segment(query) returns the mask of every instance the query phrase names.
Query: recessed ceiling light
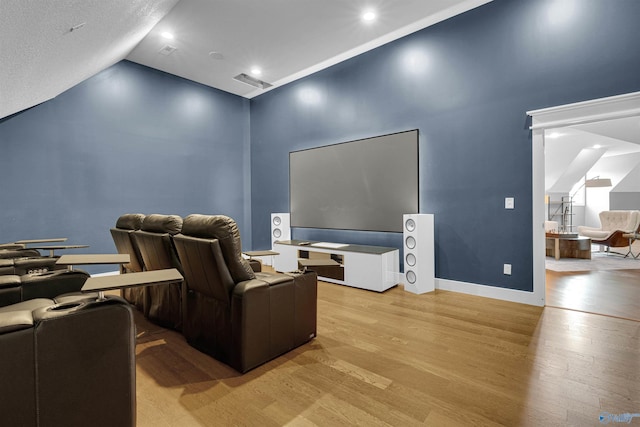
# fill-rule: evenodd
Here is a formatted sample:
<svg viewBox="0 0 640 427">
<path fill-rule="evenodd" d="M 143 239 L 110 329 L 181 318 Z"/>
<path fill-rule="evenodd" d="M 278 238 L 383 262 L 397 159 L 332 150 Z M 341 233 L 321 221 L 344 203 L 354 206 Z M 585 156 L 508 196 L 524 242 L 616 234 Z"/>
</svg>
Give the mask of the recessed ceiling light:
<svg viewBox="0 0 640 427">
<path fill-rule="evenodd" d="M 554 138 L 553 139 L 557 138 L 561 136 L 561 134 L 557 132 L 553 132 L 547 136 L 550 138 Z"/>
<path fill-rule="evenodd" d="M 371 22 L 375 20 L 377 16 L 375 12 L 371 10 L 367 10 L 369 11 L 365 11 L 361 16 L 361 19 L 366 22 Z"/>
<path fill-rule="evenodd" d="M 250 72 L 251 72 L 252 75 L 258 76 L 262 74 L 262 73 L 261 69 L 257 67 L 253 67 Z"/>
<path fill-rule="evenodd" d="M 174 39 L 174 35 L 172 33 L 168 32 L 162 32 L 161 35 L 163 38 L 170 39 Z"/>
<path fill-rule="evenodd" d="M 602 147 L 600 146 L 602 145 L 596 144 L 592 147 L 595 149 L 598 149 Z"/>
<path fill-rule="evenodd" d="M 222 53 L 214 51 L 213 51 L 209 53 L 209 54 L 211 58 L 216 60 L 220 60 L 224 59 L 224 55 Z"/>
</svg>

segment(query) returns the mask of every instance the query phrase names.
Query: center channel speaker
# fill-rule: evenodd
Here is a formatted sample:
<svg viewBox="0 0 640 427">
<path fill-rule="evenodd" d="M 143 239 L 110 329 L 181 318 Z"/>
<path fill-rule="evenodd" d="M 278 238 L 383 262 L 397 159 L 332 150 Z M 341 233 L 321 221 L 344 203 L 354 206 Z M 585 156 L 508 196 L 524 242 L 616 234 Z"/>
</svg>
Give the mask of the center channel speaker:
<svg viewBox="0 0 640 427">
<path fill-rule="evenodd" d="M 404 263 L 404 282 L 406 291 L 419 294 L 435 291 L 434 258 L 434 215 L 430 214 L 403 214 L 403 241 Z"/>
<path fill-rule="evenodd" d="M 271 238 L 272 248 L 273 250 L 273 245 L 276 241 L 287 240 L 291 240 L 290 215 L 289 213 L 271 213 Z"/>
</svg>

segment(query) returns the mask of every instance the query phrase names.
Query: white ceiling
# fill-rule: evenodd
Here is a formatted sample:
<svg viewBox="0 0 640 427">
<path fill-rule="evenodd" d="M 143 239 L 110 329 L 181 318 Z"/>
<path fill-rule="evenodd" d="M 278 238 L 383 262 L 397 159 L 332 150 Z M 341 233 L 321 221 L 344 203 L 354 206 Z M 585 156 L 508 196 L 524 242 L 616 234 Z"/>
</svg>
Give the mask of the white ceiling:
<svg viewBox="0 0 640 427">
<path fill-rule="evenodd" d="M 460 13 L 488 1 L 450 0 L 261 0 L 248 1 L 212 0 L 181 0 L 175 8 L 156 26 L 128 56 L 129 60 L 248 98 L 259 94 L 264 91 L 232 79 L 240 73 L 250 74 L 251 67 L 257 66 L 263 70 L 258 78 L 276 87 L 415 31 Z M 377 10 L 378 18 L 375 22 L 364 23 L 359 16 L 367 9 Z M 171 55 L 162 55 L 157 53 L 167 44 L 177 48 Z M 173 41 L 165 39 L 160 34 L 165 31 L 171 32 L 176 36 Z M 213 59 L 211 51 L 222 55 L 223 59 Z"/>
<path fill-rule="evenodd" d="M 0 119 L 48 100 L 123 59 L 170 10 L 179 0 L 49 0 L 43 1 L 21 0 L 0 0 Z M 83 24 L 81 28 L 70 30 Z"/>
<path fill-rule="evenodd" d="M 126 59 L 238 95 L 250 98 L 264 91 L 233 80 L 240 73 L 248 73 L 256 65 L 264 70 L 260 78 L 276 87 L 483 4 L 492 0 L 189 0 L 50 0 L 44 1 L 0 0 L 0 119 L 50 99 L 117 62 Z M 378 20 L 364 24 L 359 17 L 366 8 L 377 11 Z M 178 49 L 168 56 L 158 52 L 168 44 Z M 166 30 L 172 32 L 176 38 L 168 41 L 159 35 Z M 220 59 L 213 59 L 210 52 L 217 52 Z"/>
</svg>

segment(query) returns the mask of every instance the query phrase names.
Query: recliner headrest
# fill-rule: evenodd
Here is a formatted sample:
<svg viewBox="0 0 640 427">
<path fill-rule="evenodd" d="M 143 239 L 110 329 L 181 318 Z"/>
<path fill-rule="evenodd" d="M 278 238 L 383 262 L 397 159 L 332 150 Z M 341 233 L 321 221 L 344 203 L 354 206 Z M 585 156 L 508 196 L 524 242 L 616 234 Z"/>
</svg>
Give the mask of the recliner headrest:
<svg viewBox="0 0 640 427">
<path fill-rule="evenodd" d="M 130 230 L 139 230 L 142 226 L 143 221 L 146 215 L 142 214 L 124 214 L 118 218 L 116 224 L 116 228 Z"/>
<path fill-rule="evenodd" d="M 177 215 L 170 215 L 152 214 L 147 216 L 143 219 L 141 230 L 151 232 L 162 233 L 166 233 L 173 235 L 180 233 L 183 226 L 183 221 L 181 217 Z"/>
<path fill-rule="evenodd" d="M 230 217 L 223 215 L 209 215 L 193 214 L 185 217 L 182 227 L 182 234 L 193 237 L 214 239 L 218 239 L 226 263 L 233 278 L 236 283 L 255 278 L 255 276 L 247 260 L 242 257 L 241 241 L 238 227 L 236 222 Z"/>
</svg>

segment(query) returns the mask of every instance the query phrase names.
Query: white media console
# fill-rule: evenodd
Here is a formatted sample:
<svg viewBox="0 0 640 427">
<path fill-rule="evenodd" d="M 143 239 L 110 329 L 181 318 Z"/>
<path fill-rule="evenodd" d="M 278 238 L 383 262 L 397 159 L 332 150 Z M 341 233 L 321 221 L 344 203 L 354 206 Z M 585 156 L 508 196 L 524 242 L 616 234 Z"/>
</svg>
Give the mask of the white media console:
<svg viewBox="0 0 640 427">
<path fill-rule="evenodd" d="M 298 270 L 302 267 L 306 267 L 317 272 L 321 280 L 333 283 L 381 292 L 386 290 L 396 285 L 399 272 L 399 250 L 395 248 L 372 246 L 341 244 L 326 242 L 303 241 L 299 240 L 275 241 L 273 247 L 274 251 L 280 253 L 274 257 L 274 270 L 281 272 L 286 272 Z"/>
</svg>

